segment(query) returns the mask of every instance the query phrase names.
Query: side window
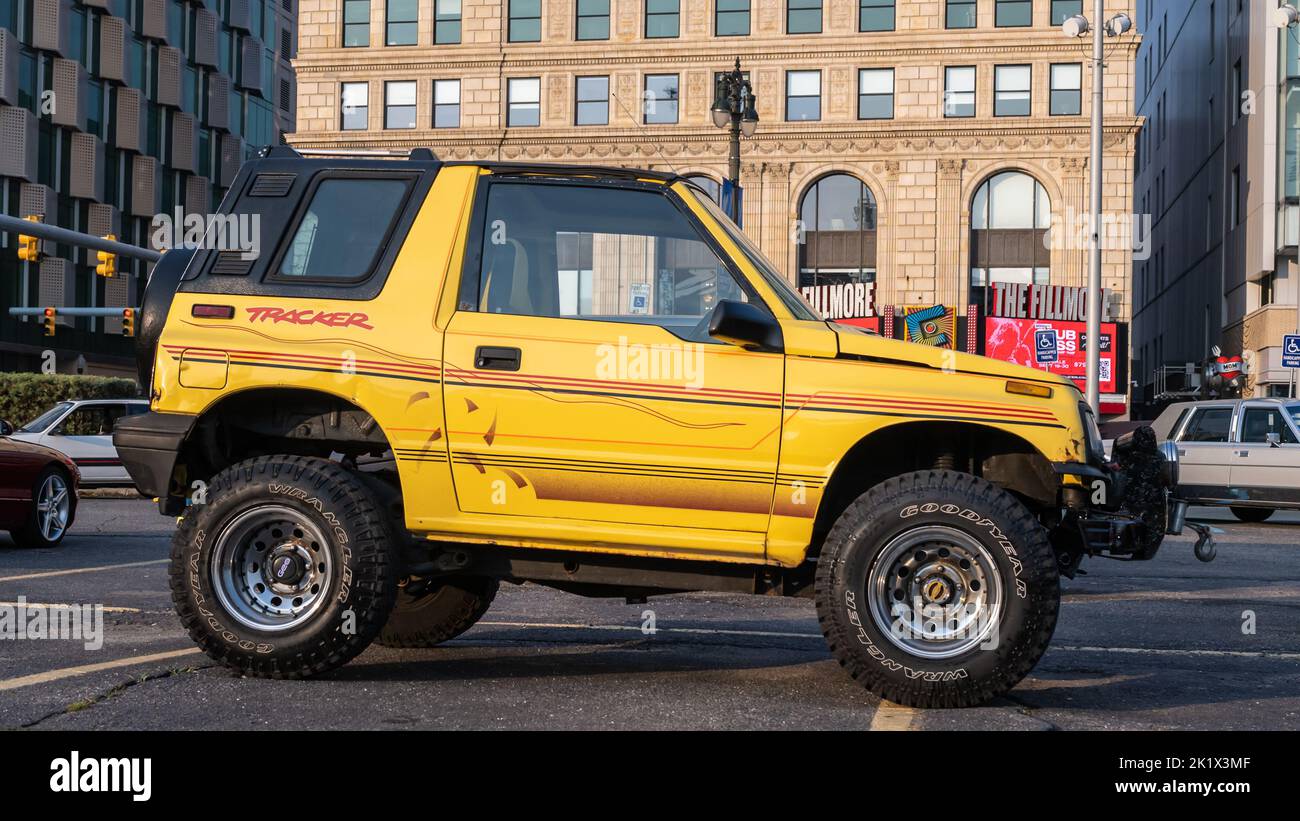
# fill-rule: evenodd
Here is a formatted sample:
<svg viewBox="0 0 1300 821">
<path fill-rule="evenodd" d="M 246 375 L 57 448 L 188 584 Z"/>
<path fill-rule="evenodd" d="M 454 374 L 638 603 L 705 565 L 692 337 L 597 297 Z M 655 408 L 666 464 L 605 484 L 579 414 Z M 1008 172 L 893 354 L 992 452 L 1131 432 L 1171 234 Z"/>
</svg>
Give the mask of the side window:
<svg viewBox="0 0 1300 821">
<path fill-rule="evenodd" d="M 1181 438 L 1182 442 L 1206 442 L 1211 443 L 1228 442 L 1232 415 L 1232 407 L 1216 407 L 1197 410 L 1189 422 L 1186 430 Z"/>
<path fill-rule="evenodd" d="M 1277 434 L 1282 444 L 1296 444 L 1297 440 L 1286 421 L 1281 408 L 1256 407 L 1246 409 L 1244 414 L 1241 441 L 1244 443 L 1261 444 L 1269 442 L 1269 434 Z"/>
<path fill-rule="evenodd" d="M 58 433 L 67 436 L 89 436 L 108 435 L 113 432 L 113 418 L 108 411 L 107 407 L 91 405 L 77 408 L 67 417 L 59 427 Z"/>
<path fill-rule="evenodd" d="M 720 300 L 749 301 L 744 290 L 687 217 L 663 194 L 649 191 L 538 183 L 495 183 L 489 189 L 483 238 L 478 310 L 486 312 L 657 324 L 686 339 Z"/>
<path fill-rule="evenodd" d="M 359 281 L 369 276 L 396 220 L 411 182 L 406 178 L 361 178 L 339 177 L 323 179 L 317 186 L 278 268 L 276 279 L 346 282 Z"/>
</svg>

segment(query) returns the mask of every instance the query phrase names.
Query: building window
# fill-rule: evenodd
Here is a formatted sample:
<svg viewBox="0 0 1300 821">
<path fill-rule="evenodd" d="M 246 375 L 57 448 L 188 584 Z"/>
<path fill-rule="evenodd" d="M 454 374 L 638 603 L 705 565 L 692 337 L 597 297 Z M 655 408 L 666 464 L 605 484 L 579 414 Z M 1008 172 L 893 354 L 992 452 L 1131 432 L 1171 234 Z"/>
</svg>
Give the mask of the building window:
<svg viewBox="0 0 1300 821">
<path fill-rule="evenodd" d="M 362 82 L 341 83 L 341 130 L 364 130 L 368 128 L 368 83 Z"/>
<path fill-rule="evenodd" d="M 385 86 L 385 129 L 412 129 L 416 127 L 416 81 L 386 81 Z"/>
<path fill-rule="evenodd" d="M 820 120 L 820 71 L 786 71 L 786 121 L 813 121 Z"/>
<path fill-rule="evenodd" d="M 821 178 L 808 189 L 800 203 L 800 223 L 803 229 L 798 251 L 798 283 L 801 288 L 816 286 L 875 281 L 876 274 L 876 202 L 869 188 L 859 178 L 843 173 L 835 173 Z"/>
<path fill-rule="evenodd" d="M 507 127 L 534 127 L 540 125 L 540 78 L 512 78 L 507 80 L 507 98 L 508 104 Z"/>
<path fill-rule="evenodd" d="M 677 74 L 660 74 L 658 75 L 646 75 L 643 103 L 644 111 L 644 122 L 648 124 L 673 124 L 678 122 L 679 88 L 679 79 Z"/>
<path fill-rule="evenodd" d="M 1031 112 L 1031 67 L 1027 65 L 995 66 L 995 84 L 994 117 L 1030 116 Z"/>
<path fill-rule="evenodd" d="M 1000 27 L 1027 27 L 1032 26 L 1032 16 L 1033 4 L 1032 0 L 995 0 L 995 26 Z"/>
<path fill-rule="evenodd" d="M 343 47 L 369 47 L 370 0 L 344 0 Z"/>
<path fill-rule="evenodd" d="M 1240 59 L 1234 64 L 1232 78 L 1232 91 L 1231 124 L 1235 126 L 1239 122 L 1243 98 L 1243 87 L 1242 64 Z"/>
<path fill-rule="evenodd" d="M 1050 68 L 1050 115 L 1081 115 L 1081 98 L 1082 64 L 1053 64 Z"/>
<path fill-rule="evenodd" d="M 370 275 L 390 233 L 407 195 L 410 181 L 401 179 L 355 178 L 336 178 L 320 181 L 285 253 L 274 279 L 305 278 L 311 280 L 359 281 Z"/>
<path fill-rule="evenodd" d="M 950 29 L 968 29 L 977 27 L 977 0 L 947 0 L 946 7 L 946 27 Z"/>
<path fill-rule="evenodd" d="M 590 76 L 576 78 L 576 108 L 575 121 L 576 125 L 607 125 L 609 121 L 609 80 L 607 76 Z"/>
<path fill-rule="evenodd" d="M 1274 303 L 1275 299 L 1276 277 L 1276 272 L 1269 272 L 1260 278 L 1258 282 L 1259 288 L 1259 306 L 1264 307 Z"/>
<path fill-rule="evenodd" d="M 1232 170 L 1230 193 L 1231 198 L 1230 213 L 1230 225 L 1235 227 L 1239 225 L 1241 221 L 1241 177 L 1240 166 Z"/>
<path fill-rule="evenodd" d="M 1069 18 L 1076 15 L 1082 15 L 1083 11 L 1083 0 L 1052 0 L 1051 5 L 1050 17 L 1052 26 L 1060 26 Z"/>
<path fill-rule="evenodd" d="M 970 283 L 972 289 L 1000 282 L 1027 284 L 1047 284 L 1050 280 L 1050 252 L 1044 240 L 1051 225 L 1051 206 L 1045 189 L 1035 178 L 1022 172 L 1010 171 L 995 174 L 978 188 L 972 201 L 971 220 L 971 260 Z M 981 295 L 972 293 L 972 302 L 981 302 Z"/>
<path fill-rule="evenodd" d="M 975 67 L 947 67 L 945 71 L 944 116 L 952 118 L 975 117 L 975 95 L 976 73 Z"/>
<path fill-rule="evenodd" d="M 859 69 L 858 117 L 865 120 L 878 119 L 892 119 L 894 115 L 894 69 Z"/>
<path fill-rule="evenodd" d="M 895 0 L 859 0 L 859 31 L 865 32 L 874 31 L 893 31 L 895 27 Z"/>
<path fill-rule="evenodd" d="M 610 20 L 610 0 L 577 0 L 576 40 L 609 40 Z"/>
<path fill-rule="evenodd" d="M 507 0 L 508 6 L 508 42 L 539 42 L 541 38 L 541 0 Z"/>
<path fill-rule="evenodd" d="M 646 0 L 646 12 L 645 37 L 650 38 L 677 38 L 680 33 L 680 0 Z"/>
<path fill-rule="evenodd" d="M 715 36 L 741 36 L 750 34 L 750 0 L 716 0 L 715 23 Z"/>
<path fill-rule="evenodd" d="M 435 0 L 434 44 L 457 44 L 461 42 L 461 0 Z"/>
<path fill-rule="evenodd" d="M 387 0 L 386 36 L 385 44 L 389 46 L 417 45 L 418 0 Z"/>
<path fill-rule="evenodd" d="M 433 124 L 434 128 L 455 128 L 460 126 L 461 98 L 461 84 L 459 80 L 433 80 L 433 99 L 434 103 Z"/>
<path fill-rule="evenodd" d="M 812 33 L 822 33 L 822 0 L 787 0 L 787 33 L 793 34 Z"/>
</svg>

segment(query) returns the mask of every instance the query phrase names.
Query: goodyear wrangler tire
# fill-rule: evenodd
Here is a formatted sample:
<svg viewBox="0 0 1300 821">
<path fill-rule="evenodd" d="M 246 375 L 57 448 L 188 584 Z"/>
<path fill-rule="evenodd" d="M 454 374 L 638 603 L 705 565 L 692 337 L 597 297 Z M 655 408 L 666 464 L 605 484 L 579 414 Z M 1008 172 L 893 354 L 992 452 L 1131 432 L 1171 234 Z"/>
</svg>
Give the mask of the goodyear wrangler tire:
<svg viewBox="0 0 1300 821">
<path fill-rule="evenodd" d="M 377 640 L 383 646 L 399 648 L 423 648 L 432 647 L 457 637 L 471 627 L 486 613 L 498 590 L 498 580 L 482 577 L 456 577 L 437 583 L 419 594 L 409 592 L 418 581 L 399 589 L 397 602 Z"/>
<path fill-rule="evenodd" d="M 816 602 L 820 624 L 834 656 L 856 680 L 884 700 L 913 707 L 961 707 L 982 704 L 1011 690 L 1037 663 L 1051 639 L 1059 609 L 1058 566 L 1044 528 L 1017 498 L 981 478 L 947 471 L 925 471 L 893 478 L 869 490 L 848 506 L 827 536 L 817 566 Z"/>
<path fill-rule="evenodd" d="M 396 541 L 391 524 L 365 482 L 338 464 L 324 459 L 289 456 L 263 456 L 236 464 L 213 477 L 204 502 L 190 507 L 173 539 L 170 574 L 173 603 L 190 636 L 209 656 L 243 675 L 270 678 L 303 678 L 341 666 L 365 649 L 384 625 L 396 597 Z"/>
</svg>

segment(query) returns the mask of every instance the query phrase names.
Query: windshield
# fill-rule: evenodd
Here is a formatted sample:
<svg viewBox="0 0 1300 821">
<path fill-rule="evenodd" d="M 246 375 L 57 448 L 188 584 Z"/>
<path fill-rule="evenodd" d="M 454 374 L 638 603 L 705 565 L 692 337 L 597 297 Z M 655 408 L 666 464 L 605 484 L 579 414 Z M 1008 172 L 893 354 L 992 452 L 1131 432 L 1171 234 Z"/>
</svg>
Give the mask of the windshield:
<svg viewBox="0 0 1300 821">
<path fill-rule="evenodd" d="M 727 234 L 739 247 L 767 283 L 776 293 L 782 303 L 795 319 L 815 321 L 822 321 L 802 297 L 779 272 L 742 230 L 735 225 L 732 221 L 711 198 L 691 188 L 692 195 L 719 223 Z"/>
<path fill-rule="evenodd" d="M 21 427 L 15 432 L 22 433 L 42 433 L 73 405 L 69 402 L 62 402 Z"/>
<path fill-rule="evenodd" d="M 1286 405 L 1286 409 L 1296 427 L 1300 429 L 1300 404 Z"/>
</svg>

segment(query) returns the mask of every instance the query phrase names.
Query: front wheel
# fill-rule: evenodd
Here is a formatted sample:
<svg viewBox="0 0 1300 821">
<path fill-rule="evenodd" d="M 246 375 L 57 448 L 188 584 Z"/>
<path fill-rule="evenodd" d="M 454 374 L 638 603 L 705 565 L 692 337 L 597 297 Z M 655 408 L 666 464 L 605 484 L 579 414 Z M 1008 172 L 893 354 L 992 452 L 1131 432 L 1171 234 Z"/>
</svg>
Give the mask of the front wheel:
<svg viewBox="0 0 1300 821">
<path fill-rule="evenodd" d="M 1260 523 L 1269 519 L 1275 513 L 1274 509 L 1233 506 L 1229 509 L 1235 517 L 1240 521 L 1246 523 Z"/>
<path fill-rule="evenodd" d="M 75 516 L 76 496 L 66 473 L 59 468 L 50 466 L 46 468 L 38 477 L 33 487 L 32 503 L 28 518 L 24 526 L 11 534 L 16 544 L 21 547 L 36 548 L 51 548 L 57 546 L 63 539 Z"/>
<path fill-rule="evenodd" d="M 397 543 L 391 524 L 365 481 L 339 464 L 325 459 L 267 455 L 236 464 L 211 479 L 206 503 L 189 509 L 173 540 L 170 575 L 173 600 L 180 619 L 196 643 L 211 657 L 243 675 L 270 678 L 300 678 L 325 672 L 347 662 L 366 648 L 383 626 L 393 606 L 397 585 Z"/>
<path fill-rule="evenodd" d="M 982 704 L 1011 690 L 1038 663 L 1052 635 L 1059 610 L 1059 568 L 1044 528 L 1017 498 L 981 478 L 947 471 L 925 471 L 894 478 L 876 486 L 850 504 L 829 532 L 818 561 L 815 595 L 820 624 L 834 655 L 855 679 L 884 700 L 915 707 L 962 707 Z"/>
</svg>

